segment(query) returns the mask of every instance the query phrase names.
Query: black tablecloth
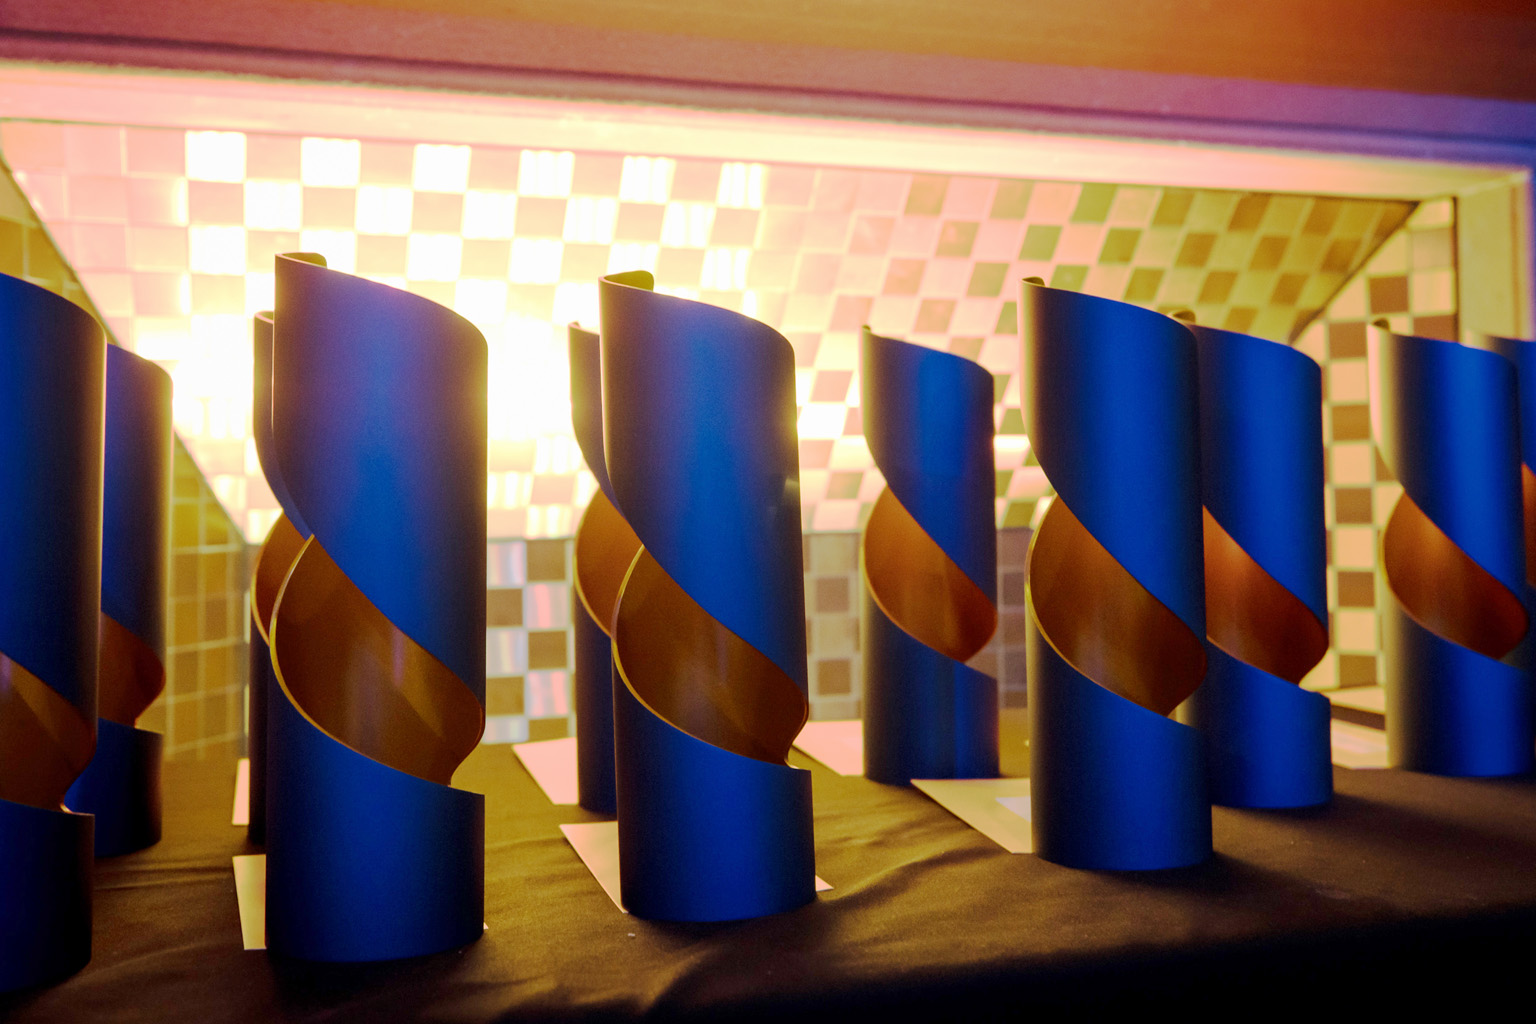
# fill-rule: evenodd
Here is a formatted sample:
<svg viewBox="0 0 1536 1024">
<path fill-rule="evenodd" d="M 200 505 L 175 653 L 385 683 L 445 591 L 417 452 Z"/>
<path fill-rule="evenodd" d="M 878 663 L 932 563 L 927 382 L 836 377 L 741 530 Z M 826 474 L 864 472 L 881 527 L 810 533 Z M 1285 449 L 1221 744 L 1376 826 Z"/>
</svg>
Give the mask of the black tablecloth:
<svg viewBox="0 0 1536 1024">
<path fill-rule="evenodd" d="M 230 763 L 171 763 L 165 770 L 166 836 L 156 848 L 98 865 L 94 961 L 77 976 L 49 989 L 0 997 L 0 1016 L 9 1021 L 503 1020 L 663 1018 L 806 1019 L 882 1010 L 940 1018 L 1026 1017 L 1056 1006 L 1138 1008 L 1155 999 L 1230 1014 L 1282 1007 L 1325 1013 L 1349 1003 L 1373 1011 L 1449 998 L 1469 1013 L 1501 993 L 1527 994 L 1536 937 L 1536 780 L 1450 780 L 1395 771 L 1336 771 L 1337 798 L 1329 808 L 1307 812 L 1215 811 L 1216 858 L 1197 868 L 1137 874 L 1080 872 L 1001 850 L 916 791 L 841 777 L 795 754 L 796 763 L 814 768 L 818 873 L 835 887 L 806 908 L 776 917 L 723 925 L 673 925 L 639 920 L 617 912 L 556 828 L 589 815 L 549 804 L 506 746 L 480 748 L 459 772 L 458 784 L 487 793 L 487 934 L 467 949 L 409 961 L 366 965 L 309 964 L 242 950 L 230 856 L 252 850 L 229 820 L 234 771 Z M 1020 719 L 1005 721 L 1005 771 L 1023 773 Z"/>
</svg>

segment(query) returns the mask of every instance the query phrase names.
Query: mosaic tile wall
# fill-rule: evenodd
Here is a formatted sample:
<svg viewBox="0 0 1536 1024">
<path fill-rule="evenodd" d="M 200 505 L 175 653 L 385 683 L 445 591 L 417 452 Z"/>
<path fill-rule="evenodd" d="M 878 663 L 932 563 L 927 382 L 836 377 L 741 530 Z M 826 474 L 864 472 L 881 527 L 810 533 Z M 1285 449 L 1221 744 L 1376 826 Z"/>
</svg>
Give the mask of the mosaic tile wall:
<svg viewBox="0 0 1536 1024">
<path fill-rule="evenodd" d="M 0 123 L 0 146 L 24 190 L 122 342 L 167 366 L 177 383 L 177 429 L 249 541 L 258 541 L 277 511 L 249 444 L 249 314 L 271 304 L 273 254 L 294 248 L 320 251 L 337 267 L 417 292 L 457 309 L 484 330 L 491 346 L 489 536 L 568 537 L 594 485 L 570 434 L 564 323 L 596 323 L 596 277 L 613 269 L 651 268 L 660 289 L 743 311 L 785 331 L 797 357 L 804 527 L 816 532 L 857 530 L 882 485 L 861 435 L 856 366 L 859 325 L 972 357 L 997 376 L 998 525 L 1025 525 L 1040 487 L 1039 473 L 1028 473 L 1018 396 L 1015 292 L 1022 276 L 1162 309 L 1191 307 L 1202 322 L 1289 341 L 1412 208 L 1404 202 L 890 172 L 631 154 L 11 121 Z"/>
<path fill-rule="evenodd" d="M 1324 365 L 1324 427 L 1327 450 L 1326 508 L 1330 561 L 1328 592 L 1332 645 L 1329 654 L 1303 684 L 1315 689 L 1377 684 L 1380 634 L 1375 585 L 1380 533 L 1401 489 L 1375 450 L 1370 431 L 1366 348 L 1368 324 L 1384 316 L 1396 331 L 1455 341 L 1459 338 L 1456 280 L 1455 211 L 1451 198 L 1421 203 L 1403 230 L 1390 237 L 1336 296 L 1321 319 L 1304 331 L 1295 346 Z"/>
<path fill-rule="evenodd" d="M 146 720 L 169 729 L 172 754 L 204 753 L 240 742 L 245 539 L 259 539 L 275 512 L 249 442 L 249 313 L 271 305 L 271 256 L 295 248 L 325 252 L 334 266 L 415 291 L 459 310 L 486 332 L 492 351 L 488 658 L 488 711 L 505 737 L 562 735 L 570 722 L 569 539 L 594 484 L 570 435 L 563 322 L 596 323 L 596 275 L 643 265 L 657 274 L 659 289 L 741 310 L 785 331 L 796 353 L 813 715 L 840 718 L 859 707 L 857 533 L 883 483 L 863 440 L 858 406 L 857 333 L 861 325 L 975 359 L 994 374 L 1001 613 L 999 634 L 975 663 L 1001 678 L 1007 703 L 1022 698 L 1022 569 L 1026 539 L 1049 491 L 1023 437 L 1014 292 L 1022 276 L 1161 309 L 1191 308 L 1201 322 L 1294 342 L 1324 363 L 1328 388 L 1330 583 L 1335 649 L 1307 682 L 1318 688 L 1375 681 L 1376 626 L 1370 582 L 1375 533 L 1393 487 L 1371 452 L 1364 403 L 1363 324 L 1380 312 L 1424 333 L 1454 334 L 1453 205 L 1426 203 L 1402 232 L 1411 202 L 886 172 L 600 153 L 0 121 L 0 149 L 17 171 L 13 252 L 57 264 L 60 287 L 91 298 L 118 339 L 167 366 L 177 383 L 177 427 L 197 465 L 178 449 L 171 687 Z"/>
<path fill-rule="evenodd" d="M 573 645 L 570 617 L 570 562 L 572 541 L 565 539 L 510 540 L 488 543 L 487 738 L 502 741 L 564 737 L 574 725 L 570 697 Z M 860 579 L 857 532 L 806 533 L 804 551 L 811 718 L 818 720 L 858 717 L 861 713 L 862 677 L 859 643 Z M 999 532 L 999 628 L 991 643 L 969 662 L 999 679 L 1004 706 L 1023 706 L 1025 689 L 1024 612 L 1024 565 L 1030 531 L 1010 528 Z"/>
<path fill-rule="evenodd" d="M 170 586 L 166 691 L 139 719 L 142 726 L 165 734 L 167 757 L 221 756 L 243 747 L 246 661 L 243 629 L 246 556 L 244 540 L 179 439 L 174 458 Z M 0 164 L 0 271 L 42 285 L 97 314 L 97 309 L 4 166 Z"/>
</svg>

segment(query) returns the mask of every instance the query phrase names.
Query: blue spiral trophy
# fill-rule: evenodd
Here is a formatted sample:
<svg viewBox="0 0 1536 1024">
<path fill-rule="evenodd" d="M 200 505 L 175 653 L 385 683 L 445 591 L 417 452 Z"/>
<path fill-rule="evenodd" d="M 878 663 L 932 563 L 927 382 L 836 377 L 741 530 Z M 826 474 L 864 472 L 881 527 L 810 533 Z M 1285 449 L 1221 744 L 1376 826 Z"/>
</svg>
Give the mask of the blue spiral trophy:
<svg viewBox="0 0 1536 1024">
<path fill-rule="evenodd" d="M 1522 508 L 1520 424 L 1515 365 L 1496 352 L 1394 332 L 1379 324 L 1369 339 L 1373 431 L 1382 456 L 1404 488 L 1382 534 L 1383 642 L 1388 756 L 1395 767 L 1453 776 L 1498 776 L 1529 772 L 1533 766 L 1531 683 L 1527 673 L 1503 660 L 1518 648 L 1530 624 L 1523 598 L 1527 575 Z"/>
<path fill-rule="evenodd" d="M 626 909 L 642 917 L 691 922 L 742 919 L 788 910 L 813 900 L 815 883 L 810 772 L 788 766 L 786 754 L 807 718 L 806 654 L 793 355 L 787 339 L 762 323 L 720 308 L 654 293 L 649 272 L 605 276 L 600 282 L 603 415 L 606 464 L 616 506 L 642 545 L 627 571 L 614 612 L 614 737 L 621 894 Z"/>
<path fill-rule="evenodd" d="M 76 972 L 90 960 L 94 818 L 64 808 L 68 789 L 93 758 L 97 720 L 98 630 L 101 606 L 102 482 L 106 340 L 98 323 L 78 306 L 38 286 L 0 274 L 0 706 L 0 993 L 50 983 Z"/>
<path fill-rule="evenodd" d="M 1207 738 L 1212 802 L 1235 807 L 1270 808 L 1311 806 L 1327 802 L 1333 794 L 1329 700 L 1297 685 L 1327 652 L 1326 533 L 1324 522 L 1320 367 L 1306 355 L 1286 345 L 1239 333 L 1189 325 L 1198 343 L 1208 673 L 1201 687 L 1180 707 L 1179 720 L 1202 731 Z"/>
<path fill-rule="evenodd" d="M 1022 286 L 1020 318 L 1026 427 L 1037 458 L 1057 493 L 1032 539 L 1026 576 L 1032 815 L 1035 849 L 1041 857 L 1072 867 L 1121 870 L 1167 868 L 1199 863 L 1211 853 L 1211 818 L 1202 735 L 1167 716 L 1197 689 L 1206 671 L 1197 358 L 1194 336 L 1170 317 L 1127 304 L 1026 282 Z"/>
<path fill-rule="evenodd" d="M 1516 371 L 1520 454 L 1520 468 L 1526 568 L 1522 599 L 1529 618 L 1536 618 L 1536 468 L 1532 468 L 1536 461 L 1536 341 L 1486 334 L 1473 334 L 1471 344 L 1497 352 L 1511 362 Z M 1527 673 L 1536 670 L 1536 629 L 1529 629 L 1519 644 L 1501 660 Z"/>
<path fill-rule="evenodd" d="M 574 324 L 569 326 L 570 371 L 573 429 L 584 457 L 599 486 L 582 517 L 575 540 L 572 606 L 575 639 L 573 683 L 576 725 L 579 806 L 595 813 L 611 815 L 616 812 L 613 751 L 613 676 L 612 643 L 613 617 L 623 579 L 639 548 L 639 541 L 616 507 L 607 471 L 603 435 L 601 356 L 599 336 Z"/>
<path fill-rule="evenodd" d="M 998 696 L 996 679 L 964 664 L 984 647 L 996 629 L 996 531 L 994 523 L 993 388 L 991 375 L 971 360 L 872 333 L 863 331 L 861 373 L 863 427 L 874 462 L 886 479 L 862 535 L 863 607 L 861 641 L 865 686 L 863 723 L 865 774 L 875 781 L 904 784 L 915 778 L 984 778 L 998 775 Z"/>
<path fill-rule="evenodd" d="M 149 847 L 161 838 L 160 774 L 164 737 L 135 727 L 135 722 L 165 688 L 165 632 L 173 441 L 171 379 L 162 368 L 117 346 L 107 346 L 97 745 L 92 762 L 71 787 L 66 803 L 72 810 L 95 815 L 95 850 L 98 857 L 117 856 Z"/>
<path fill-rule="evenodd" d="M 478 743 L 484 724 L 487 347 L 474 326 L 436 303 L 292 256 L 277 258 L 271 381 L 272 447 L 281 481 L 306 534 L 276 593 L 266 633 L 271 662 L 266 744 L 267 945 L 274 952 L 313 961 L 371 961 L 419 955 L 466 945 L 482 934 L 484 874 L 484 797 L 451 787 L 453 772 Z"/>
</svg>

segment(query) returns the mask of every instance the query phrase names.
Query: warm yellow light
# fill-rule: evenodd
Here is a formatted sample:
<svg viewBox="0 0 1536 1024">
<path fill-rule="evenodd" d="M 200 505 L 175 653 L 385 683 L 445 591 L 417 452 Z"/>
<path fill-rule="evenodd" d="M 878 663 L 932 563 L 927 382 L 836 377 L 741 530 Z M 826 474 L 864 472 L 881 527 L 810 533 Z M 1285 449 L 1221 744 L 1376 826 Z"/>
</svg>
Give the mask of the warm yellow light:
<svg viewBox="0 0 1536 1024">
<path fill-rule="evenodd" d="M 675 160 L 663 157 L 627 156 L 623 160 L 619 198 L 623 201 L 633 202 L 664 203 L 669 197 L 672 178 L 675 168 Z"/>
<path fill-rule="evenodd" d="M 354 273 L 356 269 L 357 237 L 355 233 L 348 231 L 311 229 L 301 232 L 301 247 L 303 251 L 319 253 L 326 258 L 328 266 L 332 269 L 348 273 Z"/>
<path fill-rule="evenodd" d="M 408 255 L 407 280 L 452 282 L 457 280 L 461 269 L 462 241 L 459 235 L 436 234 L 411 234 L 408 240 Z"/>
<path fill-rule="evenodd" d="M 301 139 L 301 180 L 304 186 L 319 187 L 354 187 L 359 184 L 361 147 L 359 140 L 308 137 Z"/>
<path fill-rule="evenodd" d="M 449 145 L 417 144 L 414 149 L 413 172 L 413 188 L 423 191 L 463 193 L 467 188 L 471 148 L 463 145 Z"/>
<path fill-rule="evenodd" d="M 556 197 L 570 196 L 574 169 L 574 153 L 566 151 L 523 150 L 519 155 L 519 172 L 517 190 L 521 195 Z"/>
<path fill-rule="evenodd" d="M 516 206 L 516 194 L 471 190 L 465 194 L 463 221 L 463 236 L 472 239 L 511 239 L 514 234 Z"/>
<path fill-rule="evenodd" d="M 244 186 L 244 222 L 248 229 L 298 231 L 302 225 L 302 188 L 298 183 L 267 181 L 247 181 Z"/>
<path fill-rule="evenodd" d="M 189 179 L 224 182 L 242 182 L 246 176 L 246 135 L 240 132 L 206 131 L 188 131 L 185 138 L 186 173 Z"/>
<path fill-rule="evenodd" d="M 404 235 L 410 232 L 412 209 L 412 189 L 400 187 L 362 186 L 357 189 L 356 214 L 355 222 L 359 233 L 382 235 Z"/>
<path fill-rule="evenodd" d="M 634 243 L 616 243 L 610 250 L 606 272 L 611 274 L 635 270 L 645 270 L 655 273 L 660 247 L 654 244 Z"/>
<path fill-rule="evenodd" d="M 718 248 L 706 250 L 701 279 L 701 287 L 706 289 L 729 290 L 741 290 L 745 288 L 750 250 Z"/>
<path fill-rule="evenodd" d="M 577 197 L 568 200 L 563 235 L 564 241 L 591 244 L 608 244 L 613 241 L 617 212 L 617 201 L 611 198 Z"/>
<path fill-rule="evenodd" d="M 834 439 L 842 437 L 847 408 L 841 403 L 831 403 L 811 402 L 804 405 L 799 416 L 798 434 L 801 439 Z"/>
<path fill-rule="evenodd" d="M 669 202 L 666 207 L 663 223 L 661 241 L 664 246 L 701 248 L 707 244 L 713 222 L 715 209 L 713 204 L 699 203 Z"/>
<path fill-rule="evenodd" d="M 197 274 L 244 274 L 246 267 L 246 232 L 244 227 L 217 225 L 193 225 L 188 230 L 188 259 L 191 272 Z"/>
<path fill-rule="evenodd" d="M 520 284 L 553 284 L 558 281 L 563 244 L 560 240 L 517 238 L 512 241 L 510 249 L 509 281 Z"/>
<path fill-rule="evenodd" d="M 726 162 L 723 166 L 718 190 L 717 201 L 718 206 L 757 209 L 762 208 L 765 171 L 764 165 L 757 163 Z"/>
</svg>

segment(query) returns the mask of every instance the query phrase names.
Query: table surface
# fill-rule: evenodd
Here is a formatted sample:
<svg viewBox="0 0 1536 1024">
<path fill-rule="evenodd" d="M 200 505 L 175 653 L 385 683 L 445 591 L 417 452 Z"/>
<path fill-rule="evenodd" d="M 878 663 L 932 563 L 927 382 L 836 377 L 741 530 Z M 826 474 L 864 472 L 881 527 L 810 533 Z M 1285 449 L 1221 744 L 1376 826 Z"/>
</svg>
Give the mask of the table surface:
<svg viewBox="0 0 1536 1024">
<path fill-rule="evenodd" d="M 1149 873 L 1082 872 L 1002 850 L 916 791 L 837 775 L 796 753 L 793 762 L 814 769 L 818 873 L 835 887 L 805 909 L 731 925 L 682 925 L 643 921 L 617 912 L 561 835 L 559 823 L 594 819 L 578 808 L 551 806 L 506 746 L 484 746 L 464 764 L 457 783 L 487 793 L 486 935 L 462 950 L 407 961 L 361 965 L 310 964 L 242 949 L 230 857 L 253 850 L 229 820 L 235 766 L 222 762 L 170 762 L 165 769 L 165 838 L 154 848 L 98 865 L 93 962 L 57 987 L 0 997 L 0 1019 L 15 1021 L 501 1020 L 837 1017 L 859 1010 L 935 1018 L 1013 1016 L 1047 1007 L 1139 1008 L 1158 999 L 1219 1008 L 1230 997 L 1311 1009 L 1352 1000 L 1373 1011 L 1392 1001 L 1420 1010 L 1430 998 L 1459 999 L 1466 1010 L 1504 990 L 1522 993 L 1536 939 L 1536 780 L 1457 780 L 1403 772 L 1336 770 L 1337 799 L 1325 809 L 1292 812 L 1214 811 L 1215 858 L 1200 867 Z M 1004 772 L 1023 773 L 1022 717 L 1006 717 Z"/>
</svg>

